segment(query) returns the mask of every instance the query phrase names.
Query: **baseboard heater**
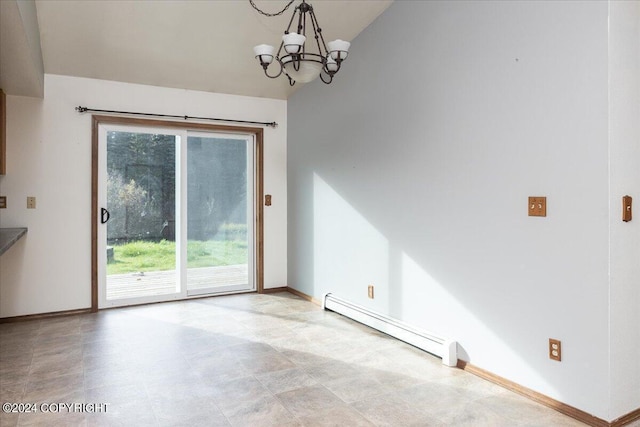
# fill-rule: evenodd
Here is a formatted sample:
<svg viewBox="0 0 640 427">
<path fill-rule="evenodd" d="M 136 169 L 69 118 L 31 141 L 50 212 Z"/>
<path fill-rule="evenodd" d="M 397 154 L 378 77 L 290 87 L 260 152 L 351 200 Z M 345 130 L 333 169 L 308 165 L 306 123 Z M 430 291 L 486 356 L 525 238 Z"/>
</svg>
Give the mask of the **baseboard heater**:
<svg viewBox="0 0 640 427">
<path fill-rule="evenodd" d="M 338 297 L 330 293 L 323 295 L 322 304 L 324 309 L 333 311 L 394 337 L 441 358 L 444 365 L 453 367 L 457 366 L 457 342 L 452 340 L 445 339 L 431 334 L 427 332 L 418 330 L 404 323 L 384 315 L 376 313 L 366 308 L 352 303 Z"/>
</svg>

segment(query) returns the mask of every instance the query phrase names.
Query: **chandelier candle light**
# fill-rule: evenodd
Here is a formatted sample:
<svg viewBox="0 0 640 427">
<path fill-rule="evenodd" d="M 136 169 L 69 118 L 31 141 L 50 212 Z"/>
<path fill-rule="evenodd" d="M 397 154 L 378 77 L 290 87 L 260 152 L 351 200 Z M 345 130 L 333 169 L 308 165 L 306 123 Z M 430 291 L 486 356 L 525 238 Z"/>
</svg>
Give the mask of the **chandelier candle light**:
<svg viewBox="0 0 640 427">
<path fill-rule="evenodd" d="M 300 4 L 295 8 L 289 24 L 282 37 L 282 41 L 276 55 L 274 46 L 263 44 L 254 47 L 254 54 L 262 67 L 266 76 L 270 78 L 277 78 L 284 72 L 292 86 L 297 82 L 305 83 L 310 82 L 319 76 L 324 83 L 330 84 L 334 76 L 340 69 L 343 60 L 347 58 L 350 42 L 337 39 L 326 44 L 312 6 L 303 0 Z M 282 14 L 291 4 L 293 0 L 279 13 L 271 14 L 266 13 L 257 8 L 254 3 L 250 0 L 251 5 L 260 13 L 266 16 L 274 16 Z M 275 60 L 279 68 L 276 74 L 269 75 L 268 67 Z M 307 48 L 307 28 L 309 24 L 313 30 L 313 35 L 315 42 L 310 41 Z M 297 32 L 291 32 L 291 27 L 297 16 Z M 317 47 L 317 51 L 313 50 Z"/>
</svg>

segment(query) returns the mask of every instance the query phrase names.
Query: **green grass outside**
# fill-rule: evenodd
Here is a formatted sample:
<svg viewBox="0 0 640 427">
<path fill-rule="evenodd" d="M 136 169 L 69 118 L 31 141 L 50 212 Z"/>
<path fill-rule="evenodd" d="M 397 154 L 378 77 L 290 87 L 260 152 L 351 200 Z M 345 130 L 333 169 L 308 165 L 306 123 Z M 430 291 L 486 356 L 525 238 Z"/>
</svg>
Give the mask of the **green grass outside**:
<svg viewBox="0 0 640 427">
<path fill-rule="evenodd" d="M 163 240 L 159 242 L 136 241 L 121 245 L 114 245 L 114 261 L 107 264 L 107 275 L 116 274 L 169 270 L 175 269 L 175 242 Z M 219 266 L 247 263 L 247 243 L 243 241 L 218 241 L 214 240 L 208 241 L 187 241 L 187 268 Z"/>
</svg>

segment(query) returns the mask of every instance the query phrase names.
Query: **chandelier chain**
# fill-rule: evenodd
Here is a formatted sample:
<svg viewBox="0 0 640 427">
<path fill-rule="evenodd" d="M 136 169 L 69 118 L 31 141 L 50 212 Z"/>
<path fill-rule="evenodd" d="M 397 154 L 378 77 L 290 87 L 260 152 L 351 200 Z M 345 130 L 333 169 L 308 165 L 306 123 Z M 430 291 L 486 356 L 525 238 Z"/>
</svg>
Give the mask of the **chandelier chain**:
<svg viewBox="0 0 640 427">
<path fill-rule="evenodd" d="M 249 1 L 251 5 L 256 11 L 265 16 L 270 17 L 278 16 L 283 14 L 291 5 L 296 0 L 291 0 L 282 10 L 276 13 L 271 13 L 265 12 L 261 10 L 255 5 L 254 0 L 249 0 Z"/>
</svg>

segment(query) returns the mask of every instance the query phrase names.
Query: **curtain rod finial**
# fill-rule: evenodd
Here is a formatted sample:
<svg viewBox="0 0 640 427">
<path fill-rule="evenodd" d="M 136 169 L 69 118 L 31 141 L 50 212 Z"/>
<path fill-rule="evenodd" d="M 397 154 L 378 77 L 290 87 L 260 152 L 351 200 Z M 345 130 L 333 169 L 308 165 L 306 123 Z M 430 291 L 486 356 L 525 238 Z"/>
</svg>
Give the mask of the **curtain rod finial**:
<svg viewBox="0 0 640 427">
<path fill-rule="evenodd" d="M 79 106 L 74 109 L 80 113 L 83 113 L 87 111 L 89 109 L 86 107 Z"/>
</svg>

